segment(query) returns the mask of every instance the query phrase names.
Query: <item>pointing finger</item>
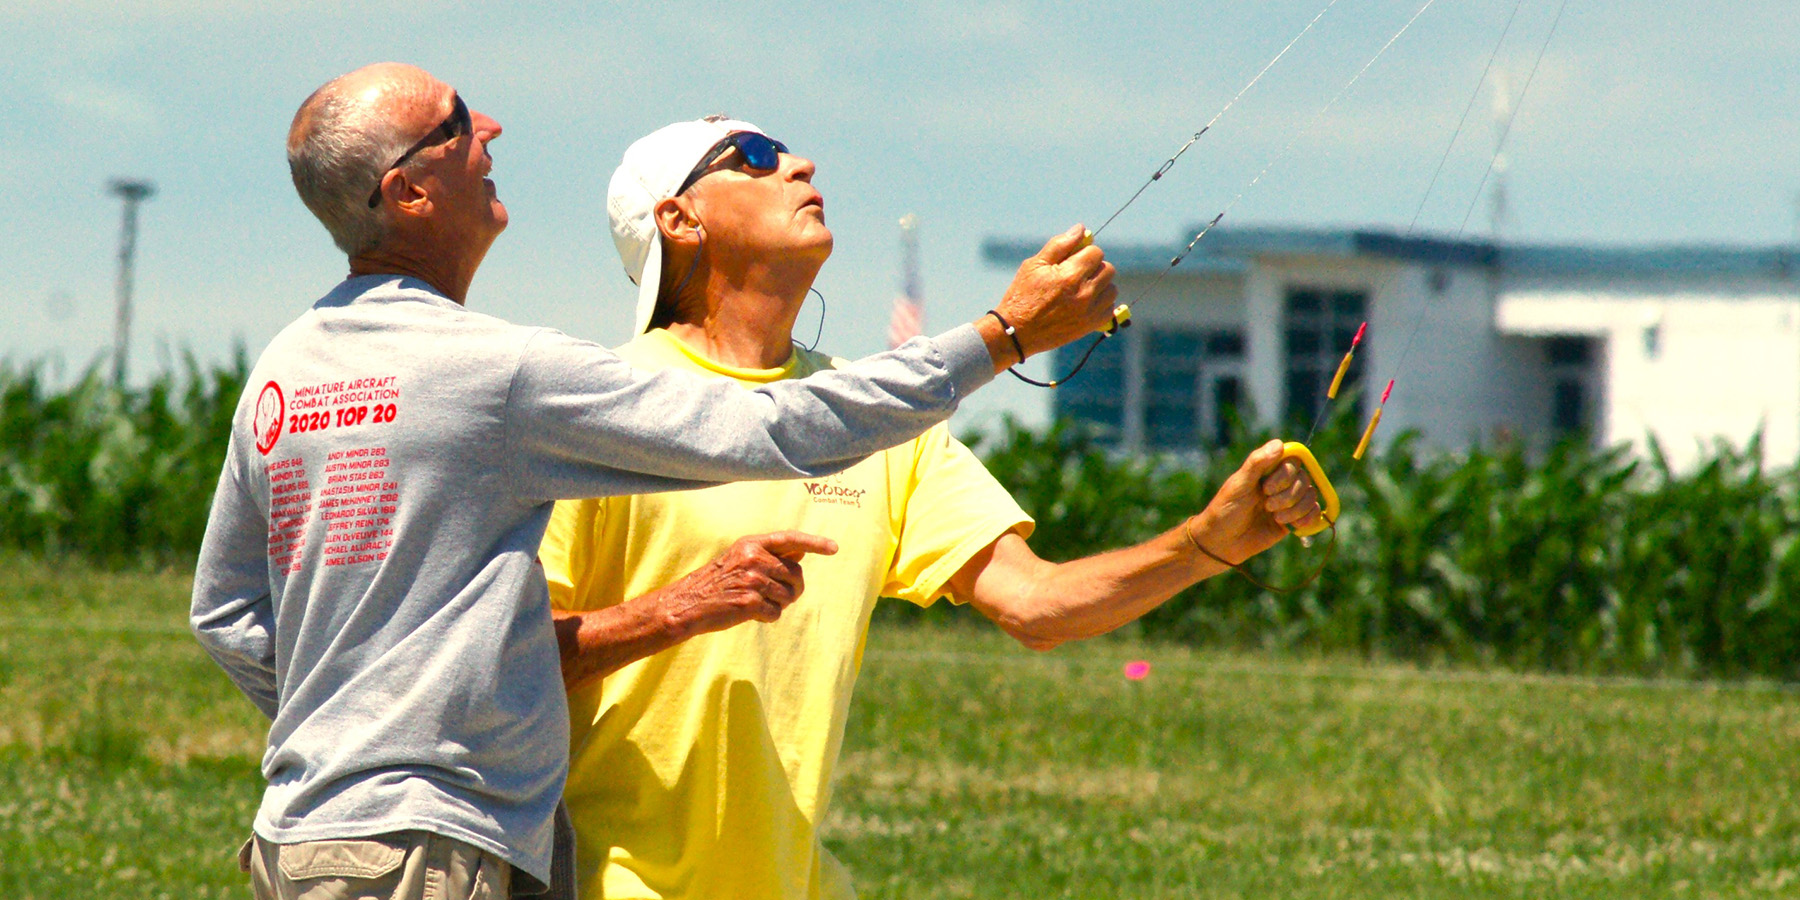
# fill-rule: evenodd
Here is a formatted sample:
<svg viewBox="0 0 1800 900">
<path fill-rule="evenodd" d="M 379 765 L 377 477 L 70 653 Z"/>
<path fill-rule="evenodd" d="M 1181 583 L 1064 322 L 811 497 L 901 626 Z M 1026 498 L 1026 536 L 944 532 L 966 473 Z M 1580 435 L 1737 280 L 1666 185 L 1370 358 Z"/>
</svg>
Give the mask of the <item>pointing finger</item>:
<svg viewBox="0 0 1800 900">
<path fill-rule="evenodd" d="M 808 553 L 823 555 L 834 555 L 838 550 L 838 544 L 831 539 L 798 531 L 783 531 L 757 536 L 751 540 L 760 544 L 772 555 L 789 560 L 796 560 Z"/>
</svg>

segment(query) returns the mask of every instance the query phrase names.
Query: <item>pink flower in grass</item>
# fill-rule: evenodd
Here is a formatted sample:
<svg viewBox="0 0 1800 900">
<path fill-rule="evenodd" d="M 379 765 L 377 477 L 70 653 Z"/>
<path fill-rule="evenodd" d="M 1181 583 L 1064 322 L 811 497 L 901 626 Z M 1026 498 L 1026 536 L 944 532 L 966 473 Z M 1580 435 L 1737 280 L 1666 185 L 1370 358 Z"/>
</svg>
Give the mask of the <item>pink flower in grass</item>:
<svg viewBox="0 0 1800 900">
<path fill-rule="evenodd" d="M 1144 679 L 1148 676 L 1151 666 L 1149 662 L 1142 660 L 1134 660 L 1124 664 L 1123 673 L 1127 679 L 1135 681 Z"/>
</svg>

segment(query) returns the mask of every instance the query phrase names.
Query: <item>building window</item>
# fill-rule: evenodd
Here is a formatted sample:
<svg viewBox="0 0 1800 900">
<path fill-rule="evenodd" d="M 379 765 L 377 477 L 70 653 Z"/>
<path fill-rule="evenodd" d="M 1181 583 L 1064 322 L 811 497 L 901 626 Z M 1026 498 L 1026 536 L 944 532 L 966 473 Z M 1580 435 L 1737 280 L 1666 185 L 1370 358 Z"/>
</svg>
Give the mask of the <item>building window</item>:
<svg viewBox="0 0 1800 900">
<path fill-rule="evenodd" d="M 1591 363 L 1593 356 L 1592 340 L 1586 338 L 1562 336 L 1549 338 L 1546 342 L 1546 358 L 1550 365 L 1555 368 L 1574 367 L 1584 368 Z"/>
<path fill-rule="evenodd" d="M 1201 429 L 1213 446 L 1224 446 L 1231 442 L 1231 428 L 1242 421 L 1242 404 L 1244 400 L 1244 374 L 1241 367 L 1236 371 L 1220 371 L 1206 386 L 1206 396 L 1208 404 L 1201 414 Z"/>
<path fill-rule="evenodd" d="M 1175 328 L 1154 328 L 1146 334 L 1145 383 L 1145 441 L 1151 448 L 1164 449 L 1197 447 L 1200 442 L 1200 400 L 1198 388 L 1198 375 L 1204 352 L 1204 338 L 1198 330 Z"/>
<path fill-rule="evenodd" d="M 1581 383 L 1574 379 L 1563 378 L 1555 381 L 1553 385 L 1552 420 L 1552 429 L 1557 436 L 1561 437 L 1583 430 L 1585 419 L 1585 398 Z"/>
<path fill-rule="evenodd" d="M 1206 337 L 1206 359 L 1200 374 L 1200 389 L 1203 405 L 1200 418 L 1202 434 L 1211 446 L 1224 446 L 1233 439 L 1233 426 L 1240 424 L 1248 410 L 1241 409 L 1246 395 L 1244 388 L 1245 342 L 1242 332 L 1221 330 L 1208 333 Z"/>
<path fill-rule="evenodd" d="M 1367 292 L 1314 288 L 1291 288 L 1285 302 L 1286 365 L 1285 370 L 1285 410 L 1289 421 L 1312 422 L 1326 401 L 1326 393 L 1340 360 L 1349 349 L 1358 327 L 1367 319 Z M 1362 415 L 1361 367 L 1353 366 L 1340 390 L 1339 399 L 1350 399 L 1355 405 L 1358 417 Z"/>
<path fill-rule="evenodd" d="M 1140 424 L 1144 446 L 1155 450 L 1189 450 L 1228 443 L 1244 388 L 1244 338 L 1240 331 L 1147 325 L 1141 322 L 1130 336 L 1103 342 L 1081 374 L 1056 391 L 1053 398 L 1056 414 L 1101 426 L 1102 437 L 1116 443 Z M 1142 340 L 1142 390 L 1128 391 L 1127 340 Z M 1058 349 L 1053 367 L 1058 373 L 1069 370 L 1086 346 L 1078 344 L 1079 349 Z M 1136 409 L 1129 405 L 1127 398 L 1134 393 L 1141 398 Z"/>
<path fill-rule="evenodd" d="M 1154 327 L 1146 333 L 1144 424 L 1145 443 L 1152 449 L 1188 450 L 1230 442 L 1230 430 L 1242 392 L 1244 340 L 1241 332 L 1174 327 Z"/>
<path fill-rule="evenodd" d="M 1559 336 L 1545 340 L 1545 353 L 1549 368 L 1551 387 L 1551 432 L 1559 439 L 1586 432 L 1590 429 L 1592 416 L 1589 386 L 1596 356 L 1594 338 Z"/>
<path fill-rule="evenodd" d="M 1052 392 L 1054 414 L 1099 426 L 1102 439 L 1108 442 L 1118 442 L 1124 431 L 1126 384 L 1126 342 L 1128 332 L 1100 342 L 1080 373 Z M 1049 369 L 1052 377 L 1062 377 L 1071 370 L 1087 350 L 1088 341 L 1081 340 L 1052 351 Z"/>
</svg>

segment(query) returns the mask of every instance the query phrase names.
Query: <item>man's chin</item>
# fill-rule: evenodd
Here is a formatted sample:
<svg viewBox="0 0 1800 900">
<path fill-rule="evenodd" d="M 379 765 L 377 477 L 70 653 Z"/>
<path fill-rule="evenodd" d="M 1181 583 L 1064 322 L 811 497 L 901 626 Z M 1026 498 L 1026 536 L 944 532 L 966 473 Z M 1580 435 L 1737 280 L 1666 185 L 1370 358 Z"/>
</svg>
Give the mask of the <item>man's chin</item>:
<svg viewBox="0 0 1800 900">
<path fill-rule="evenodd" d="M 828 231 L 822 239 L 811 241 L 795 250 L 797 254 L 816 258 L 821 264 L 830 257 L 835 243 Z"/>
</svg>

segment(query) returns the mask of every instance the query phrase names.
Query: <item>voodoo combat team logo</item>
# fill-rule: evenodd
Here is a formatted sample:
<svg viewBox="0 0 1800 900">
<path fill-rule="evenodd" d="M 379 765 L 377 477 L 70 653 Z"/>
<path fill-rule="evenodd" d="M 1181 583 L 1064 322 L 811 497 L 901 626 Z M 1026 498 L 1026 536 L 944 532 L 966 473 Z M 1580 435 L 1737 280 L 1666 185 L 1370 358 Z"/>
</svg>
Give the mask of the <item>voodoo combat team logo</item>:
<svg viewBox="0 0 1800 900">
<path fill-rule="evenodd" d="M 285 415 L 285 400 L 281 389 L 275 381 L 269 381 L 262 390 L 256 404 L 252 425 L 259 453 L 265 456 L 271 452 L 282 432 Z"/>
</svg>

